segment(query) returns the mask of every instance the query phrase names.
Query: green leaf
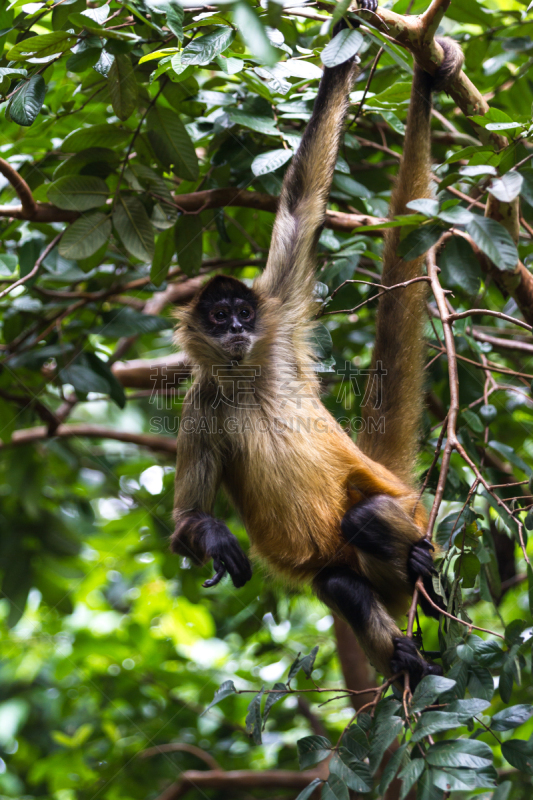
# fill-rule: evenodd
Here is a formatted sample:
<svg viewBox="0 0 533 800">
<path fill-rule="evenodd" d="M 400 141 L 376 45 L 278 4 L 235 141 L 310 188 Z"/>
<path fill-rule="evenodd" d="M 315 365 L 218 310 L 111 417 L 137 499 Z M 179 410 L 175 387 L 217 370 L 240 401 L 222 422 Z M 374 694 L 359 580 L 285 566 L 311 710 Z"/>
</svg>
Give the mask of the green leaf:
<svg viewBox="0 0 533 800">
<path fill-rule="evenodd" d="M 386 720 L 384 724 L 380 726 L 372 741 L 369 756 L 369 765 L 373 775 L 378 768 L 385 752 L 396 738 L 403 730 L 403 722 L 401 718 L 397 717 L 391 717 Z"/>
<path fill-rule="evenodd" d="M 274 171 L 286 163 L 293 156 L 293 151 L 289 149 L 279 149 L 264 153 L 255 157 L 251 165 L 252 172 L 257 177 Z"/>
<path fill-rule="evenodd" d="M 83 363 L 74 363 L 59 371 L 59 375 L 60 379 L 63 384 L 71 384 L 77 392 L 81 392 L 84 395 L 90 392 L 94 392 L 102 394 L 107 394 L 109 390 L 109 384 L 102 376 L 94 372 L 89 366 Z"/>
<path fill-rule="evenodd" d="M 175 174 L 192 182 L 198 178 L 199 170 L 197 156 L 191 139 L 180 118 L 174 111 L 157 106 L 148 113 L 149 135 L 150 140 L 159 160 L 166 166 L 170 166 Z"/>
<path fill-rule="evenodd" d="M 428 217 L 436 217 L 439 211 L 439 201 L 426 198 L 421 198 L 410 201 L 406 205 L 406 207 L 413 210 L 421 213 Z"/>
<path fill-rule="evenodd" d="M 334 185 L 342 191 L 351 196 L 355 197 L 372 198 L 372 193 L 367 187 L 355 180 L 351 176 L 340 174 L 336 174 L 334 180 Z"/>
<path fill-rule="evenodd" d="M 495 167 L 491 165 L 485 164 L 480 164 L 476 165 L 472 165 L 460 167 L 459 171 L 462 176 L 469 177 L 476 177 L 487 174 L 492 175 L 496 175 L 497 171 Z"/>
<path fill-rule="evenodd" d="M 201 716 L 205 715 L 212 707 L 216 705 L 224 699 L 232 694 L 235 694 L 236 690 L 235 686 L 233 681 L 229 680 L 222 683 L 219 688 L 215 692 L 213 700 L 209 704 L 200 715 Z"/>
<path fill-rule="evenodd" d="M 392 754 L 384 768 L 379 785 L 378 790 L 379 796 L 383 797 L 403 762 L 408 744 L 404 743 Z"/>
<path fill-rule="evenodd" d="M 329 776 L 327 782 L 323 785 L 322 794 L 321 793 L 322 800 L 349 800 L 349 794 L 348 789 L 345 784 L 337 775 L 334 774 Z"/>
<path fill-rule="evenodd" d="M 83 175 L 67 176 L 60 178 L 48 187 L 48 200 L 62 210 L 85 211 L 103 205 L 109 194 L 109 190 L 105 182 L 100 178 Z"/>
<path fill-rule="evenodd" d="M 311 796 L 317 787 L 321 785 L 324 781 L 319 778 L 315 778 L 294 800 L 308 800 Z"/>
<path fill-rule="evenodd" d="M 18 264 L 18 260 L 16 255 L 8 254 L 2 253 L 4 254 L 0 254 L 0 275 L 7 276 L 11 276 L 16 269 Z"/>
<path fill-rule="evenodd" d="M 497 774 L 493 767 L 483 769 L 473 770 L 447 767 L 447 768 L 431 769 L 430 773 L 433 785 L 444 792 L 455 791 L 470 791 L 477 788 L 493 788 Z"/>
<path fill-rule="evenodd" d="M 461 236 L 452 236 L 446 243 L 444 248 L 440 255 L 439 264 L 443 272 L 443 278 L 446 286 L 458 286 L 469 294 L 476 294 L 479 290 L 481 275 L 480 267 L 471 245 Z"/>
<path fill-rule="evenodd" d="M 93 212 L 79 218 L 67 229 L 58 247 L 60 255 L 68 259 L 74 260 L 87 258 L 93 254 L 109 240 L 111 233 L 111 223 L 109 217 L 100 212 Z"/>
<path fill-rule="evenodd" d="M 364 731 L 359 725 L 355 724 L 350 727 L 343 737 L 342 742 L 345 747 L 358 759 L 364 759 L 368 753 L 370 746 L 368 739 Z"/>
<path fill-rule="evenodd" d="M 141 202 L 135 197 L 119 195 L 118 201 L 113 214 L 113 224 L 123 244 L 131 254 L 142 261 L 150 261 L 154 254 L 154 233 L 152 224 Z"/>
<path fill-rule="evenodd" d="M 472 221 L 474 215 L 469 210 L 457 205 L 442 210 L 437 214 L 438 218 L 452 225 L 465 225 Z M 461 236 L 461 241 L 465 241 Z"/>
<path fill-rule="evenodd" d="M 471 430 L 477 433 L 483 433 L 485 427 L 482 422 L 478 415 L 470 409 L 464 409 L 461 414 L 466 423 Z"/>
<path fill-rule="evenodd" d="M 273 688 L 272 692 L 268 693 L 266 697 L 263 715 L 263 730 L 271 709 L 275 703 L 276 703 L 285 696 L 288 692 L 287 686 L 282 683 L 276 683 Z"/>
<path fill-rule="evenodd" d="M 246 720 L 246 732 L 252 736 L 253 743 L 257 745 L 261 744 L 262 740 L 261 731 L 262 733 L 262 726 L 261 703 L 264 691 L 263 687 L 260 692 L 255 696 L 249 705 Z"/>
<path fill-rule="evenodd" d="M 80 128 L 67 135 L 61 146 L 63 152 L 77 153 L 85 149 L 98 147 L 107 148 L 112 148 L 122 145 L 128 140 L 131 135 L 131 131 L 109 124 L 100 124 L 87 127 Z"/>
<path fill-rule="evenodd" d="M 23 61 L 29 58 L 37 56 L 42 58 L 64 52 L 72 47 L 77 42 L 77 37 L 62 31 L 56 31 L 50 33 L 34 36 L 23 40 L 10 49 L 6 55 L 7 61 Z"/>
<path fill-rule="evenodd" d="M 102 50 L 98 47 L 90 47 L 78 51 L 69 57 L 66 63 L 66 70 L 78 74 L 92 67 L 97 63 L 101 56 Z"/>
<path fill-rule="evenodd" d="M 305 656 L 300 659 L 300 667 L 306 676 L 306 677 L 310 678 L 313 670 L 317 654 L 318 654 L 319 647 L 318 645 L 313 648 L 309 654 Z"/>
<path fill-rule="evenodd" d="M 371 791 L 372 787 L 372 777 L 368 765 L 358 760 L 345 748 L 341 747 L 338 753 L 335 754 L 329 764 L 330 772 L 336 775 L 351 789 L 358 792 L 363 793 Z"/>
<path fill-rule="evenodd" d="M 150 273 L 151 282 L 156 286 L 160 286 L 166 278 L 175 250 L 174 232 L 171 227 L 160 233 L 157 238 Z"/>
<path fill-rule="evenodd" d="M 216 57 L 227 49 L 235 37 L 235 32 L 232 27 L 216 26 L 214 31 L 192 40 L 183 50 L 181 54 L 181 64 L 186 66 L 193 65 L 207 65 Z"/>
<path fill-rule="evenodd" d="M 493 730 L 502 731 L 513 729 L 521 725 L 529 719 L 533 714 L 533 705 L 527 704 L 520 704 L 506 708 L 494 715 L 493 715 L 490 726 Z"/>
<path fill-rule="evenodd" d="M 179 267 L 186 274 L 190 276 L 198 274 L 202 263 L 203 243 L 203 228 L 200 215 L 183 215 L 177 221 L 174 230 L 176 254 Z"/>
<path fill-rule="evenodd" d="M 70 156 L 65 160 L 60 163 L 58 167 L 54 170 L 53 177 L 56 180 L 67 175 L 78 174 L 81 172 L 89 172 L 85 168 L 91 164 L 95 165 L 95 169 L 101 168 L 103 165 L 107 171 L 111 172 L 118 167 L 120 163 L 120 159 L 117 153 L 110 149 L 101 147 L 96 147 L 83 150 Z"/>
<path fill-rule="evenodd" d="M 424 710 L 428 706 L 433 704 L 439 695 L 450 690 L 456 685 L 456 681 L 441 676 L 433 675 L 426 675 L 420 682 L 416 688 L 411 703 L 411 707 L 412 711 L 417 712 Z"/>
<path fill-rule="evenodd" d="M 442 233 L 441 225 L 431 224 L 427 224 L 419 227 L 412 231 L 401 241 L 397 252 L 406 262 L 414 259 L 422 255 L 439 240 Z"/>
<path fill-rule="evenodd" d="M 462 724 L 466 723 L 468 720 L 481 713 L 485 710 L 490 707 L 491 703 L 485 700 L 477 698 L 470 699 L 464 699 L 456 700 L 450 704 L 448 706 L 446 710 L 450 713 L 457 713 L 460 718 Z"/>
<path fill-rule="evenodd" d="M 111 398 L 119 408 L 124 408 L 126 404 L 126 399 L 123 387 L 117 379 L 108 364 L 101 359 L 95 354 L 87 351 L 84 356 L 90 367 L 94 372 L 105 380 L 108 386 L 107 392 Z"/>
<path fill-rule="evenodd" d="M 168 329 L 172 327 L 172 322 L 164 317 L 146 314 L 126 306 L 121 308 L 102 313 L 104 324 L 93 329 L 92 331 L 108 338 L 116 338 L 153 333 Z"/>
<path fill-rule="evenodd" d="M 6 117 L 10 119 L 21 126 L 27 127 L 31 126 L 37 117 L 43 104 L 46 92 L 46 86 L 42 75 L 34 75 L 26 82 L 20 84 L 15 93 L 9 101 L 6 110 Z"/>
<path fill-rule="evenodd" d="M 496 178 L 492 180 L 488 187 L 488 192 L 502 202 L 506 203 L 510 203 L 520 194 L 523 182 L 523 176 L 518 172 L 508 172 L 500 178 Z"/>
<path fill-rule="evenodd" d="M 275 65 L 278 60 L 278 52 L 272 47 L 261 22 L 258 16 L 246 2 L 237 2 L 232 11 L 234 22 L 251 53 L 262 63 L 271 66 Z"/>
<path fill-rule="evenodd" d="M 328 739 L 322 736 L 316 735 L 311 735 L 298 740 L 297 747 L 300 769 L 307 769 L 319 763 L 329 756 L 331 752 L 332 746 Z"/>
<path fill-rule="evenodd" d="M 451 713 L 444 711 L 429 711 L 422 715 L 417 724 L 413 732 L 412 741 L 415 742 L 421 741 L 424 737 L 435 733 L 457 727 L 461 724 L 460 718 L 458 714 Z"/>
<path fill-rule="evenodd" d="M 429 764 L 436 767 L 457 767 L 473 769 L 480 769 L 492 765 L 492 752 L 489 746 L 480 740 L 460 739 L 439 742 L 431 746 L 426 753 L 426 759 Z"/>
<path fill-rule="evenodd" d="M 476 215 L 472 221 L 465 227 L 475 243 L 497 268 L 504 271 L 513 271 L 518 261 L 518 254 L 515 243 L 506 229 L 498 221 Z"/>
<path fill-rule="evenodd" d="M 136 109 L 137 103 L 137 83 L 129 55 L 123 54 L 117 54 L 111 67 L 108 74 L 108 83 L 112 106 L 115 113 L 118 118 L 123 121 L 127 120 Z"/>
<path fill-rule="evenodd" d="M 232 109 L 228 112 L 228 116 L 231 121 L 242 126 L 266 135 L 279 136 L 279 132 L 276 127 L 276 124 L 273 118 L 267 117 L 253 116 L 239 109 Z"/>
<path fill-rule="evenodd" d="M 489 701 L 491 700 L 494 692 L 494 684 L 492 676 L 489 670 L 483 667 L 472 664 L 469 668 L 469 674 L 468 689 L 472 696 Z"/>
<path fill-rule="evenodd" d="M 533 742 L 520 740 L 511 739 L 503 743 L 501 749 L 503 757 L 513 766 L 525 774 L 533 775 Z"/>
<path fill-rule="evenodd" d="M 492 796 L 492 800 L 508 800 L 512 787 L 512 783 L 509 781 L 505 781 L 498 786 Z"/>
<path fill-rule="evenodd" d="M 364 40 L 362 34 L 356 30 L 344 28 L 330 41 L 322 51 L 321 56 L 321 60 L 326 67 L 331 68 L 343 63 L 357 54 L 361 47 Z"/>
<path fill-rule="evenodd" d="M 407 764 L 399 774 L 398 776 L 402 781 L 402 785 L 400 795 L 400 800 L 404 800 L 411 789 L 418 780 L 423 772 L 425 763 L 423 758 L 416 758 Z"/>
<path fill-rule="evenodd" d="M 183 7 L 176 2 L 170 2 L 166 8 L 166 14 L 167 26 L 176 37 L 180 43 L 183 43 L 183 29 L 184 11 Z"/>
<path fill-rule="evenodd" d="M 76 731 L 73 736 L 68 736 L 60 731 L 52 731 L 51 734 L 53 739 L 58 743 L 66 747 L 73 749 L 80 747 L 88 740 L 94 729 L 93 725 L 87 723 L 81 725 Z"/>
</svg>

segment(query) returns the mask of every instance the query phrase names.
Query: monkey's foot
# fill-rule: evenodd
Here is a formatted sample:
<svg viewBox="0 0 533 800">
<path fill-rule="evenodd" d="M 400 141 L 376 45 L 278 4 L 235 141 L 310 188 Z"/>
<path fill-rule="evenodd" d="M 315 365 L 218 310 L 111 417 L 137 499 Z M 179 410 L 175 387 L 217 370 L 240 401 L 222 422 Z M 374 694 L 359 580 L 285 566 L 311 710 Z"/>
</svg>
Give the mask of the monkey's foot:
<svg viewBox="0 0 533 800">
<path fill-rule="evenodd" d="M 412 546 L 409 554 L 407 568 L 410 580 L 414 584 L 419 577 L 428 578 L 436 572 L 431 553 L 435 547 L 426 539 L 421 539 Z"/>
<path fill-rule="evenodd" d="M 407 637 L 398 637 L 393 640 L 394 644 L 394 651 L 391 661 L 391 669 L 394 674 L 407 671 L 409 675 L 410 689 L 414 690 L 422 678 L 429 674 L 442 675 L 442 668 L 438 665 L 429 663 L 422 658 L 413 640 Z"/>
</svg>

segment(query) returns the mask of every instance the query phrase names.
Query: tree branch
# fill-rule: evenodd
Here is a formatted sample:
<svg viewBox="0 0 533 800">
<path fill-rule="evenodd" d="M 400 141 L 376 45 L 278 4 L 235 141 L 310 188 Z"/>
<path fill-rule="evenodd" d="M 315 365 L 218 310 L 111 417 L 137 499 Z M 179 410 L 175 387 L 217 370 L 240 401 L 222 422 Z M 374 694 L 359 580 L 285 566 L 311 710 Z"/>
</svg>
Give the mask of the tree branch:
<svg viewBox="0 0 533 800">
<path fill-rule="evenodd" d="M 113 364 L 112 371 L 124 388 L 151 389 L 151 390 L 177 388 L 176 378 L 187 377 L 191 372 L 191 366 L 183 352 L 153 359 L 139 359 L 123 362 L 119 361 Z"/>
<path fill-rule="evenodd" d="M 324 768 L 311 771 L 303 772 L 284 770 L 270 770 L 266 771 L 254 770 L 210 770 L 206 771 L 188 770 L 182 773 L 180 779 L 167 788 L 156 800 L 178 800 L 194 789 L 203 793 L 207 789 L 215 789 L 221 791 L 227 791 L 231 797 L 238 792 L 255 789 L 264 790 L 284 788 L 296 791 L 301 791 L 317 778 L 325 780 L 326 776 Z"/>
<path fill-rule="evenodd" d="M 18 196 L 21 202 L 21 206 L 25 215 L 25 219 L 33 219 L 37 212 L 37 204 L 33 197 L 31 190 L 27 183 L 11 165 L 5 160 L 0 157 L 0 172 L 9 182 Z"/>
<path fill-rule="evenodd" d="M 68 425 L 60 425 L 55 431 L 52 437 L 50 437 L 46 426 L 41 426 L 15 431 L 9 443 L 0 441 L 0 450 L 12 447 L 22 446 L 44 440 L 57 437 L 62 438 L 70 438 L 74 437 L 87 438 L 110 439 L 134 444 L 160 452 L 171 454 L 176 454 L 176 442 L 174 438 L 164 436 L 148 434 L 140 434 L 117 430 L 94 424 L 70 424 Z"/>
</svg>

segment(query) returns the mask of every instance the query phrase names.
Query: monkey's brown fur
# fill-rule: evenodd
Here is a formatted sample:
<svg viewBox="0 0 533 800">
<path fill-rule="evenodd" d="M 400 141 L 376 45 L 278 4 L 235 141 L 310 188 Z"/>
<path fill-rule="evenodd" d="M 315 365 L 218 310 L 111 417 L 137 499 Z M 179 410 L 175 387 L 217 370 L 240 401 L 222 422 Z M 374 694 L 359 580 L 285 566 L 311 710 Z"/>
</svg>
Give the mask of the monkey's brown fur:
<svg viewBox="0 0 533 800">
<path fill-rule="evenodd" d="M 371 623 L 356 631 L 373 664 L 386 675 L 390 675 L 395 639 L 402 634 L 393 619 L 406 612 L 412 591 L 406 565 L 411 546 L 424 536 L 428 516 L 419 501 L 414 472 L 422 398 L 424 283 L 388 293 L 380 301 L 374 362 L 382 361 L 386 371 L 380 415 L 385 417 L 385 433 L 362 434 L 356 446 L 320 402 L 311 343 L 316 305 L 313 300 L 317 240 L 325 215 L 326 205 L 356 67 L 347 62 L 324 73 L 311 121 L 284 180 L 267 266 L 253 287 L 257 297 L 257 325 L 251 346 L 243 358 L 229 366 L 227 352 L 203 329 L 195 300 L 181 314 L 175 339 L 195 365 L 195 383 L 185 404 L 178 442 L 173 549 L 202 562 L 207 558 L 199 543 L 197 512 L 211 514 L 217 490 L 222 483 L 243 519 L 254 553 L 276 573 L 292 583 L 315 582 L 317 588 L 322 571 L 340 565 L 369 580 L 372 590 Z M 416 67 L 402 163 L 391 203 L 391 215 L 405 213 L 408 200 L 429 196 L 431 79 Z M 395 556 L 386 561 L 364 552 L 343 539 L 340 524 L 346 512 L 362 499 L 383 495 L 378 520 L 389 529 Z M 387 286 L 422 274 L 424 257 L 405 263 L 396 254 L 399 237 L 395 228 L 387 232 L 384 254 L 383 281 Z M 238 392 L 237 402 L 228 402 L 228 391 Z M 344 612 L 325 597 L 336 611 Z"/>
</svg>

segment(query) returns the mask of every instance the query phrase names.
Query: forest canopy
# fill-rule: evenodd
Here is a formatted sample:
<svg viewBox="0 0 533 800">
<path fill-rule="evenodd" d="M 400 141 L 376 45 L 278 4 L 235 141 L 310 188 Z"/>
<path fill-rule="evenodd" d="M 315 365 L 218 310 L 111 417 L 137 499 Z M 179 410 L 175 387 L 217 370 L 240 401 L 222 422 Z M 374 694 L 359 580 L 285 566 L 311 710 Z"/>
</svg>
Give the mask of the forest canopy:
<svg viewBox="0 0 533 800">
<path fill-rule="evenodd" d="M 533 15 L 525 0 L 390 0 L 374 14 L 341 2 L 221 2 L 206 6 L 172 0 L 14 0 L 0 8 L 0 638 L 0 797 L 66 800 L 173 800 L 191 798 L 383 798 L 520 800 L 529 796 L 533 772 L 532 621 L 533 440 L 533 147 Z M 359 430 L 374 335 L 384 229 L 401 227 L 400 253 L 428 254 L 426 405 L 419 471 L 440 568 L 433 585 L 448 609 L 438 622 L 411 614 L 404 627 L 444 668 L 444 677 L 430 676 L 412 694 L 400 691 L 373 674 L 348 628 L 310 595 L 286 589 L 255 564 L 253 579 L 237 592 L 228 580 L 208 592 L 200 584 L 212 573 L 170 553 L 175 439 L 191 369 L 171 341 L 175 312 L 217 271 L 251 281 L 265 265 L 281 183 L 310 117 L 323 68 L 356 56 L 361 60 L 318 252 L 316 293 L 320 319 L 315 345 L 324 403 L 350 436 Z M 465 52 L 464 70 L 447 92 L 436 93 L 432 121 L 434 199 L 414 199 L 407 215 L 388 221 L 388 203 L 402 150 L 414 59 L 433 74 L 443 54 L 433 36 L 452 36 Z M 223 494 L 215 510 L 247 548 L 246 531 Z M 332 38 L 333 25 L 344 16 L 349 27 Z"/>
</svg>

